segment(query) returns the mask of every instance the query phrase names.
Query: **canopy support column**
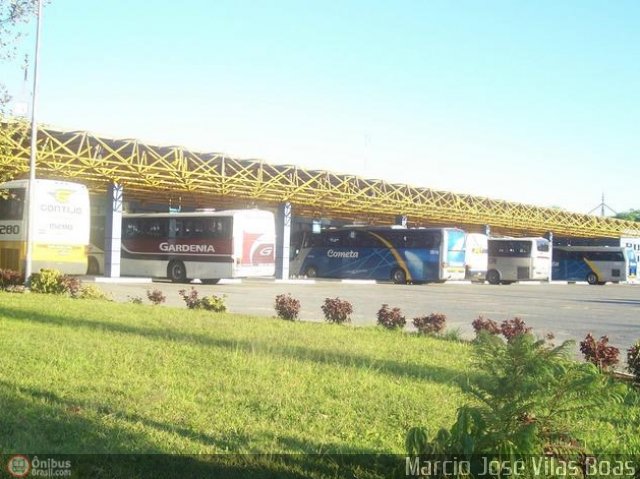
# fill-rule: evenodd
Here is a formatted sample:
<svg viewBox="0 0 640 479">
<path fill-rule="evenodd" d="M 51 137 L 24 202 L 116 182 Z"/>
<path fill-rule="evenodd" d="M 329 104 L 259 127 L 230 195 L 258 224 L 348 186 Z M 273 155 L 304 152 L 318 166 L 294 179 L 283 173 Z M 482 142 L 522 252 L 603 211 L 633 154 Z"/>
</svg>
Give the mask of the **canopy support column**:
<svg viewBox="0 0 640 479">
<path fill-rule="evenodd" d="M 290 242 L 292 219 L 292 208 L 291 203 L 287 202 L 279 205 L 276 214 L 276 246 L 275 259 L 276 263 L 275 274 L 276 279 L 289 279 Z"/>
<path fill-rule="evenodd" d="M 106 203 L 105 228 L 104 270 L 105 277 L 115 278 L 120 277 L 121 249 L 122 213 L 123 207 L 123 186 L 115 183 L 108 185 Z"/>
</svg>

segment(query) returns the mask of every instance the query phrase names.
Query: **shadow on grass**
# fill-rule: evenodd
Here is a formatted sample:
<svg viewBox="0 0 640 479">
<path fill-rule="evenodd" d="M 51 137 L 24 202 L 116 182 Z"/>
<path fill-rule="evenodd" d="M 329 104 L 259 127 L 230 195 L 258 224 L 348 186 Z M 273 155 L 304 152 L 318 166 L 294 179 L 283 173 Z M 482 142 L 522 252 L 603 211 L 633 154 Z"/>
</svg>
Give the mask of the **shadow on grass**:
<svg viewBox="0 0 640 479">
<path fill-rule="evenodd" d="M 214 446 L 222 450 L 238 450 L 249 442 L 248 438 L 243 436 L 225 437 L 216 437 L 195 431 L 191 429 L 172 424 L 163 423 L 137 414 L 114 410 L 110 405 L 63 398 L 52 392 L 33 388 L 16 385 L 0 380 L 0 391 L 16 391 L 41 404 L 45 404 L 71 418 L 81 419 L 83 412 L 88 410 L 103 416 L 107 416 L 111 419 L 123 421 L 132 424 L 142 424 L 148 429 L 177 435 L 185 439 L 200 443 L 206 446 Z M 87 444 L 83 434 L 68 436 L 72 439 L 76 437 L 82 441 L 70 450 L 85 449 L 96 451 L 103 450 Z M 68 441 L 59 441 L 52 437 L 49 448 L 53 447 L 55 451 L 64 451 L 69 450 Z M 142 452 L 157 453 L 162 449 L 154 449 L 140 448 Z M 112 444 L 106 450 L 111 452 L 116 444 Z M 131 438 L 126 438 L 125 443 L 130 443 Z M 59 429 L 53 431 L 59 433 Z M 118 452 L 129 452 L 125 450 Z"/>
<path fill-rule="evenodd" d="M 161 450 L 149 441 L 145 434 L 134 432 L 122 426 L 99 424 L 93 420 L 82 416 L 82 412 L 92 406 L 74 400 L 61 398 L 54 393 L 0 381 L 0 398 L 3 407 L 0 413 L 0 445 L 5 456 L 1 462 L 5 465 L 10 454 L 27 454 L 32 458 L 37 455 L 41 462 L 51 458 L 57 461 L 70 461 L 73 477 L 109 478 L 195 478 L 212 477 L 241 478 L 245 477 L 268 478 L 374 477 L 390 477 L 389 472 L 397 470 L 401 463 L 397 456 L 372 454 L 365 451 L 308 443 L 292 438 L 277 438 L 277 442 L 287 450 L 304 451 L 341 450 L 343 454 L 245 454 L 179 455 L 161 454 Z M 142 424 L 148 428 L 175 433 L 188 438 L 237 450 L 250 445 L 252 438 L 244 437 L 228 441 L 197 433 L 187 429 L 163 423 L 137 415 L 120 411 L 112 414 L 130 424 Z"/>
<path fill-rule="evenodd" d="M 456 385 L 462 389 L 467 389 L 468 383 L 466 375 L 455 370 L 437 365 L 410 364 L 387 359 L 379 359 L 346 352 L 314 349 L 309 347 L 293 346 L 282 347 L 266 341 L 258 340 L 228 340 L 200 334 L 188 334 L 173 330 L 82 319 L 64 316 L 49 315 L 37 312 L 29 312 L 19 309 L 0 305 L 0 315 L 6 315 L 12 319 L 54 325 L 71 328 L 81 328 L 99 331 L 105 330 L 116 333 L 136 335 L 154 340 L 168 340 L 200 345 L 207 347 L 224 348 L 234 351 L 240 350 L 251 353 L 260 353 L 324 364 L 345 366 L 368 370 L 396 377 L 406 377 L 411 379 L 431 381 L 449 385 Z"/>
</svg>

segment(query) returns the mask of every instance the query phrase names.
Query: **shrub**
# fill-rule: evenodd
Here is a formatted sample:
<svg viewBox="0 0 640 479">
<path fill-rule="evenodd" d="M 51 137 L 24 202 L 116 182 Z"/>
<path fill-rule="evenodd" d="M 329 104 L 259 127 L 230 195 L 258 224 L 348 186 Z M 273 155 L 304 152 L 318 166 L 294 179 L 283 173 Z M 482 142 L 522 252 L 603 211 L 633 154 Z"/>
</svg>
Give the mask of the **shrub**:
<svg viewBox="0 0 640 479">
<path fill-rule="evenodd" d="M 501 325 L 501 332 L 507 341 L 511 341 L 514 337 L 530 333 L 532 329 L 531 327 L 527 327 L 525 322 L 521 318 L 515 317 L 514 319 L 508 320 L 503 321 Z"/>
<path fill-rule="evenodd" d="M 300 301 L 294 298 L 288 293 L 286 295 L 282 294 L 276 296 L 275 301 L 275 309 L 277 314 L 279 318 L 287 320 L 294 320 L 298 317 L 300 309 Z"/>
<path fill-rule="evenodd" d="M 112 298 L 96 285 L 89 284 L 81 287 L 79 293 L 77 297 L 81 299 L 109 300 Z"/>
<path fill-rule="evenodd" d="M 627 350 L 627 370 L 635 376 L 636 381 L 640 381 L 640 339 L 636 343 Z"/>
<path fill-rule="evenodd" d="M 48 294 L 68 294 L 74 298 L 79 298 L 81 291 L 81 282 L 78 278 L 73 276 L 63 275 L 60 271 L 52 269 L 41 269 L 39 273 L 34 273 L 30 276 L 29 287 L 34 292 Z"/>
<path fill-rule="evenodd" d="M 339 324 L 346 322 L 350 322 L 350 316 L 353 312 L 353 307 L 351 303 L 345 300 L 342 300 L 338 298 L 333 299 L 331 298 L 326 298 L 324 303 L 321 308 L 325 318 L 329 322 Z"/>
<path fill-rule="evenodd" d="M 602 370 L 609 369 L 619 362 L 619 349 L 608 345 L 609 338 L 605 335 L 596 341 L 590 332 L 580 344 L 580 351 L 584 354 L 585 360 L 596 365 Z"/>
<path fill-rule="evenodd" d="M 164 303 L 166 300 L 166 296 L 160 290 L 156 289 L 152 290 L 152 291 L 148 290 L 146 291 L 147 297 L 152 304 L 157 305 Z"/>
<path fill-rule="evenodd" d="M 136 296 L 127 296 L 128 302 L 132 303 L 133 304 L 143 304 L 143 300 L 142 297 Z"/>
<path fill-rule="evenodd" d="M 201 307 L 206 310 L 216 312 L 226 312 L 227 308 L 224 296 L 219 296 L 214 295 L 210 296 L 204 297 L 201 300 Z"/>
<path fill-rule="evenodd" d="M 449 429 L 443 428 L 433 436 L 422 427 L 409 429 L 406 438 L 406 450 L 411 455 L 467 456 L 473 458 L 483 457 L 489 459 L 527 460 L 530 455 L 544 451 L 545 455 L 577 459 L 589 452 L 579 440 L 580 424 L 574 420 L 585 407 L 603 406 L 622 400 L 626 386 L 612 382 L 592 365 L 571 362 L 573 344 L 570 340 L 557 347 L 549 346 L 544 339 L 538 340 L 530 333 L 516 334 L 509 342 L 484 331 L 480 331 L 473 352 L 474 365 L 487 373 L 476 376 L 474 381 L 464 388 L 478 400 L 458 408 L 455 422 Z"/>
<path fill-rule="evenodd" d="M 388 304 L 383 304 L 381 308 L 377 311 L 377 324 L 382 326 L 388 329 L 400 329 L 404 327 L 406 322 L 405 316 L 402 315 L 400 308 L 395 307 L 393 308 L 389 308 Z"/>
<path fill-rule="evenodd" d="M 0 289 L 8 289 L 8 288 L 22 285 L 24 282 L 24 275 L 16 271 L 9 269 L 0 269 Z"/>
<path fill-rule="evenodd" d="M 492 335 L 497 335 L 501 333 L 501 329 L 497 322 L 492 320 L 488 318 L 485 318 L 481 315 L 471 323 L 477 336 L 482 330 Z"/>
<path fill-rule="evenodd" d="M 417 317 L 412 320 L 413 324 L 421 334 L 429 335 L 442 333 L 446 326 L 446 315 L 439 313 L 433 313 L 427 316 Z"/>
<path fill-rule="evenodd" d="M 197 291 L 194 287 L 192 287 L 188 294 L 184 289 L 178 291 L 178 293 L 184 301 L 186 305 L 189 309 L 196 309 L 200 307 L 200 302 L 199 295 Z"/>
<path fill-rule="evenodd" d="M 41 269 L 40 271 L 31 275 L 29 279 L 29 283 L 31 291 L 39 293 L 50 294 L 60 294 L 64 293 L 61 283 L 61 279 L 62 275 L 59 271 L 50 269 Z"/>
<path fill-rule="evenodd" d="M 69 294 L 73 298 L 79 298 L 81 294 L 81 289 L 82 287 L 81 282 L 78 278 L 71 276 L 65 275 L 61 275 L 58 280 L 60 286 L 61 294 Z"/>
<path fill-rule="evenodd" d="M 218 296 L 214 295 L 207 297 L 207 296 L 200 298 L 197 290 L 193 286 L 188 293 L 184 289 L 179 291 L 179 294 L 185 302 L 186 306 L 190 309 L 203 309 L 216 312 L 226 312 L 227 308 L 225 302 L 224 296 Z"/>
</svg>

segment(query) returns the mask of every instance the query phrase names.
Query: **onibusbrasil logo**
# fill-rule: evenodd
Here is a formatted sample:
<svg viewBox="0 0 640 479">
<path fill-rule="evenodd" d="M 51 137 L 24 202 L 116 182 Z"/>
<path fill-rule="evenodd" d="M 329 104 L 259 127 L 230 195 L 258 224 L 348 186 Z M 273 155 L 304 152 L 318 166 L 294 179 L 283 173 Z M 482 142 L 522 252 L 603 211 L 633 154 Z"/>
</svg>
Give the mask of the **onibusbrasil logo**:
<svg viewBox="0 0 640 479">
<path fill-rule="evenodd" d="M 50 458 L 42 459 L 35 455 L 30 459 L 26 455 L 18 454 L 11 457 L 8 461 L 7 466 L 7 470 L 11 476 L 15 478 L 36 477 L 71 477 L 71 461 L 67 460 L 62 460 Z"/>
<path fill-rule="evenodd" d="M 23 478 L 27 476 L 31 470 L 31 464 L 27 456 L 21 455 L 13 455 L 9 460 L 7 466 L 7 470 L 12 477 L 19 478 Z"/>
</svg>

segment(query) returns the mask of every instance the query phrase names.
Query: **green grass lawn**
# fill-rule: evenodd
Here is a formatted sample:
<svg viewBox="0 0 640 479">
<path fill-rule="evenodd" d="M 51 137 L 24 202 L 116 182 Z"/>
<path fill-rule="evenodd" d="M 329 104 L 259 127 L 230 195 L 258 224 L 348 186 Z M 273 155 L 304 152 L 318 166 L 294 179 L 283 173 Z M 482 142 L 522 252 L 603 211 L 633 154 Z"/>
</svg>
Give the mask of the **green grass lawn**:
<svg viewBox="0 0 640 479">
<path fill-rule="evenodd" d="M 409 427 L 422 424 L 433 430 L 452 425 L 457 407 L 470 399 L 461 390 L 468 377 L 479 373 L 471 369 L 471 345 L 370 328 L 295 322 L 156 306 L 146 306 L 64 298 L 47 295 L 0 293 L 0 450 L 4 453 L 165 453 L 193 455 L 227 453 L 305 453 L 309 454 L 404 453 L 404 436 Z M 630 439 L 640 427 L 637 395 L 605 411 L 591 411 L 577 418 L 592 445 L 611 448 Z M 300 477 L 291 466 L 286 471 L 292 477 Z"/>
</svg>

